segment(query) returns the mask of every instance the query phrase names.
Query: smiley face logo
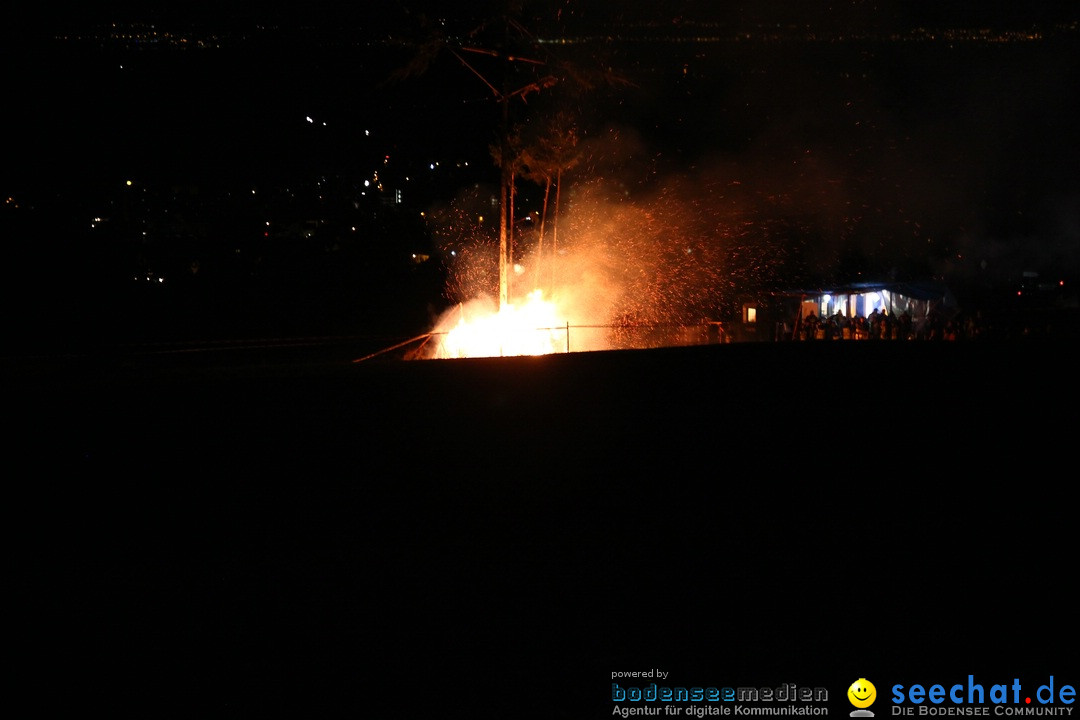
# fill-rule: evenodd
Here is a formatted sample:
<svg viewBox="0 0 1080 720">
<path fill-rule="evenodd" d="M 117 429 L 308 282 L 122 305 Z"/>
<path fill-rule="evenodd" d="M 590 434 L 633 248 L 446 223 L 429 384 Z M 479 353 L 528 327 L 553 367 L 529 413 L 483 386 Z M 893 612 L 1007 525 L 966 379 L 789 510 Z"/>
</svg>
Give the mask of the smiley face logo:
<svg viewBox="0 0 1080 720">
<path fill-rule="evenodd" d="M 876 698 L 876 689 L 874 685 L 864 678 L 860 678 L 849 686 L 847 693 L 849 700 L 854 707 L 862 709 L 868 707 L 873 704 Z"/>
</svg>

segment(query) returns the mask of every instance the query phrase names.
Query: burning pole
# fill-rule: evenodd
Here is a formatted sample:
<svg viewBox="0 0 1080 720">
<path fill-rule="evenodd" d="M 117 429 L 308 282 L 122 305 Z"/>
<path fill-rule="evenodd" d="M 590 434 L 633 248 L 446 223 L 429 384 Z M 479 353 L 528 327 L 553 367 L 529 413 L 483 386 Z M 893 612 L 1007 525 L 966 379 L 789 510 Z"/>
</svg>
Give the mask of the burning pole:
<svg viewBox="0 0 1080 720">
<path fill-rule="evenodd" d="M 499 160 L 500 170 L 500 212 L 499 235 L 499 296 L 498 309 L 500 313 L 508 303 L 509 291 L 509 274 L 508 270 L 511 260 L 510 249 L 511 235 L 513 231 L 513 191 L 514 175 L 510 159 L 510 141 L 509 96 L 505 93 L 500 97 L 501 113 L 500 146 Z"/>
</svg>

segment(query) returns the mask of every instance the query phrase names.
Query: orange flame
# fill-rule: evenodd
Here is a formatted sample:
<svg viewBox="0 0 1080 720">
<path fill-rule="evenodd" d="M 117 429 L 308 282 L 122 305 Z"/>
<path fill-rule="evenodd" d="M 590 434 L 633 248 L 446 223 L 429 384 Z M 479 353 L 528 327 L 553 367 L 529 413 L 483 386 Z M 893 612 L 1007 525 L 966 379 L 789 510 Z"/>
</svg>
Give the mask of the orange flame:
<svg viewBox="0 0 1080 720">
<path fill-rule="evenodd" d="M 553 303 L 544 299 L 540 290 L 533 290 L 521 305 L 510 303 L 497 310 L 478 306 L 477 302 L 459 307 L 457 323 L 440 334 L 433 358 L 470 358 L 550 354 L 565 351 L 567 323 Z"/>
</svg>

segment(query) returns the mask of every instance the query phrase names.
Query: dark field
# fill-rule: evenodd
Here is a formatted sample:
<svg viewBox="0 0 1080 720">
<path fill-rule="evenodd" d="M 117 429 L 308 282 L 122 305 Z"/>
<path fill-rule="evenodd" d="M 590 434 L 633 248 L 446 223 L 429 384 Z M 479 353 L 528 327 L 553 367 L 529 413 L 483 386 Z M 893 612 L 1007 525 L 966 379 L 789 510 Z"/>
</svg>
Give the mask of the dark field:
<svg viewBox="0 0 1080 720">
<path fill-rule="evenodd" d="M 881 717 L 891 683 L 961 682 L 972 672 L 986 683 L 1076 681 L 1074 646 L 1076 359 L 1065 344 L 1029 343 L 768 343 L 506 359 L 404 362 L 389 355 L 354 364 L 367 350 L 346 345 L 5 360 L 7 503 L 16 689 L 44 716 L 95 710 L 109 717 L 609 717 L 611 672 L 662 667 L 677 685 L 828 686 L 833 717 L 850 711 L 843 692 L 859 676 L 877 682 Z"/>
</svg>

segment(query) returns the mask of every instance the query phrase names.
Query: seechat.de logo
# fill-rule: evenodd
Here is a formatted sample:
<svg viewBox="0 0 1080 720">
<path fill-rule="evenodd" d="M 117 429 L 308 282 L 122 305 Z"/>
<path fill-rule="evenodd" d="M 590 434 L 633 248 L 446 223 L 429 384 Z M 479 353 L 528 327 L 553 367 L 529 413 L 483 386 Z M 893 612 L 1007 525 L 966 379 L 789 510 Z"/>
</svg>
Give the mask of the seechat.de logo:
<svg viewBox="0 0 1080 720">
<path fill-rule="evenodd" d="M 892 715 L 909 716 L 915 715 L 1012 716 L 1071 716 L 1076 692 L 1073 685 L 1060 682 L 1051 674 L 1044 683 L 1023 682 L 1015 677 L 1009 682 L 989 684 L 978 681 L 974 675 L 967 675 L 967 682 L 899 684 L 892 685 Z"/>
</svg>

